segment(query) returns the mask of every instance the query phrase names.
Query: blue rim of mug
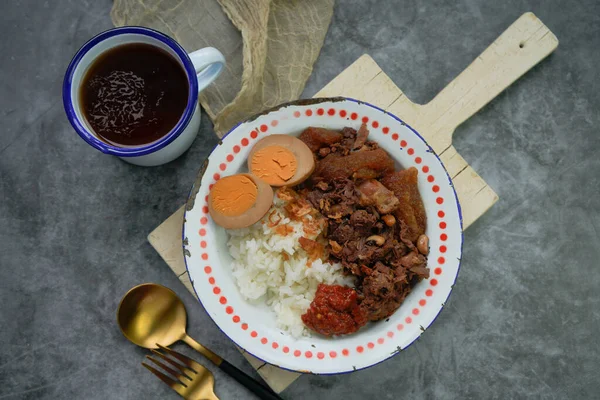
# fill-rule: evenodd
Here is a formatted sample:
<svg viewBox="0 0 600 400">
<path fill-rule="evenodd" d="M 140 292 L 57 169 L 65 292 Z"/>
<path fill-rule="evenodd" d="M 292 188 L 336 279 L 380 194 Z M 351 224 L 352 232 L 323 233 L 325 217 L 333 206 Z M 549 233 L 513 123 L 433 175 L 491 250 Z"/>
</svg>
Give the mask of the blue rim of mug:
<svg viewBox="0 0 600 400">
<path fill-rule="evenodd" d="M 180 44 L 170 37 L 158 31 L 149 28 L 134 26 L 109 29 L 97 35 L 84 44 L 75 55 L 68 66 L 63 83 L 63 103 L 68 120 L 80 137 L 93 147 L 105 153 L 121 157 L 133 157 L 146 155 L 160 150 L 175 140 L 186 128 L 193 116 L 198 98 L 198 83 L 195 69 L 187 53 Z M 118 147 L 100 140 L 86 128 L 76 113 L 71 96 L 72 82 L 74 73 L 82 58 L 94 47 L 105 40 L 123 34 L 139 34 L 158 40 L 171 48 L 177 55 L 183 64 L 188 81 L 189 92 L 187 105 L 182 116 L 170 132 L 153 143 L 138 147 Z"/>
</svg>

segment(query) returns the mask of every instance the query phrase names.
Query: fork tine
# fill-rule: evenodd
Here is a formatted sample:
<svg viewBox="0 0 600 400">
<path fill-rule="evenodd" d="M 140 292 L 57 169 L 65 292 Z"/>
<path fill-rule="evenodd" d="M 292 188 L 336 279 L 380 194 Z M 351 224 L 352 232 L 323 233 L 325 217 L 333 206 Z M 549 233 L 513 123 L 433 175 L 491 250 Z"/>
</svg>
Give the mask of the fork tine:
<svg viewBox="0 0 600 400">
<path fill-rule="evenodd" d="M 142 363 L 142 365 L 161 380 L 170 387 L 178 393 L 179 395 L 184 396 L 185 390 L 186 387 L 182 384 L 176 381 L 149 365 Z"/>
<path fill-rule="evenodd" d="M 183 377 L 187 378 L 187 381 L 191 381 L 191 378 L 171 368 L 160 361 L 150 356 L 145 356 L 146 358 L 147 359 L 151 361 L 155 364 L 160 367 L 171 375 L 179 380 L 180 383 L 187 387 L 186 382 L 183 381 Z"/>
<path fill-rule="evenodd" d="M 190 380 L 192 380 L 192 375 L 197 375 L 196 371 L 187 368 L 183 365 L 171 359 L 165 355 L 154 349 L 151 349 L 152 353 L 156 355 L 173 366 L 179 370 L 181 374 Z"/>
<path fill-rule="evenodd" d="M 157 343 L 157 346 L 162 350 L 180 361 L 192 370 L 193 372 L 198 373 L 203 369 L 202 365 L 186 356 L 167 347 L 165 347 Z"/>
</svg>

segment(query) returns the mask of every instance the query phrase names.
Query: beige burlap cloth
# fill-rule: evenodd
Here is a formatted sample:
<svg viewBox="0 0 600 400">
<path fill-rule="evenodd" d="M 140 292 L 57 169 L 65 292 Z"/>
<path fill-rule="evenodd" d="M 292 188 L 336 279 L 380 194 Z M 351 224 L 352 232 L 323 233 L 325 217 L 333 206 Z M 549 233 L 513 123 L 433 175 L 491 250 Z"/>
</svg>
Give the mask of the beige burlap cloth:
<svg viewBox="0 0 600 400">
<path fill-rule="evenodd" d="M 334 0 L 115 0 L 111 14 L 114 26 L 139 25 L 156 29 L 174 38 L 189 52 L 204 47 L 212 46 L 220 50 L 226 58 L 227 65 L 219 78 L 200 95 L 200 102 L 214 123 L 217 134 L 221 136 L 239 121 L 262 110 L 299 97 L 312 70 L 313 65 L 319 53 L 332 16 Z"/>
</svg>

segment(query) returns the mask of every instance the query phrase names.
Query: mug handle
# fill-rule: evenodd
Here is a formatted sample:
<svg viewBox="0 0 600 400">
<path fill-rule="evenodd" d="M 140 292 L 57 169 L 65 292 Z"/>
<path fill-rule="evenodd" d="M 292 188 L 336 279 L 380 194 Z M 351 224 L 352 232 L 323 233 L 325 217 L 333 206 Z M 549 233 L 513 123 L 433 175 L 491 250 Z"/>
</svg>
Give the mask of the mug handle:
<svg viewBox="0 0 600 400">
<path fill-rule="evenodd" d="M 220 51 L 212 47 L 207 47 L 195 51 L 189 54 L 190 59 L 195 68 L 198 82 L 198 91 L 199 93 L 215 80 L 220 74 L 225 64 L 225 59 Z"/>
</svg>

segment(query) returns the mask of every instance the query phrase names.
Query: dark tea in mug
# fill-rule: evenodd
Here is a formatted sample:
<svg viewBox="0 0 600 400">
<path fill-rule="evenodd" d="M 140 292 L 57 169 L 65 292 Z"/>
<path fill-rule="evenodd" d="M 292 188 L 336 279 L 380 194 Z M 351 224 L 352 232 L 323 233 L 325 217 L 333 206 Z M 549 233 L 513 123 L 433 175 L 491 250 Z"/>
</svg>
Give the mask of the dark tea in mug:
<svg viewBox="0 0 600 400">
<path fill-rule="evenodd" d="M 138 146 L 154 142 L 169 133 L 176 125 L 183 114 L 188 102 L 189 86 L 185 71 L 178 61 L 164 50 L 152 45 L 140 43 L 118 45 L 100 55 L 86 71 L 80 87 L 80 101 L 83 115 L 96 135 L 108 143 L 119 146 Z"/>
</svg>

